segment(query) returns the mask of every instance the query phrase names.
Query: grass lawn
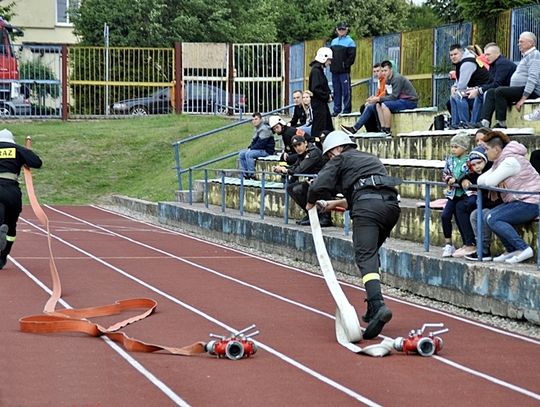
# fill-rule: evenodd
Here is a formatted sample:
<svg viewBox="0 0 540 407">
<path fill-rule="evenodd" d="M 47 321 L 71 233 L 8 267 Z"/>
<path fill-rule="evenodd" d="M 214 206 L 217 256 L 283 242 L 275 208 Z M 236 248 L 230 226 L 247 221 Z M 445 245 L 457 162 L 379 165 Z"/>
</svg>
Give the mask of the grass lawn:
<svg viewBox="0 0 540 407">
<path fill-rule="evenodd" d="M 54 204 L 86 204 L 98 202 L 99 198 L 114 194 L 121 194 L 152 201 L 170 201 L 175 199 L 175 192 L 178 188 L 173 143 L 178 140 L 233 123 L 231 119 L 212 116 L 168 115 L 148 117 L 131 117 L 113 120 L 59 121 L 3 122 L 0 127 L 11 129 L 17 142 L 24 145 L 25 136 L 32 136 L 34 150 L 45 163 L 41 169 L 33 171 L 36 193 L 41 203 Z M 181 167 L 185 168 L 248 146 L 252 136 L 252 126 L 248 123 L 181 146 Z M 235 168 L 236 157 L 214 164 L 213 168 Z M 24 190 L 24 181 L 21 173 L 21 186 Z M 184 177 L 184 189 L 188 185 Z"/>
</svg>

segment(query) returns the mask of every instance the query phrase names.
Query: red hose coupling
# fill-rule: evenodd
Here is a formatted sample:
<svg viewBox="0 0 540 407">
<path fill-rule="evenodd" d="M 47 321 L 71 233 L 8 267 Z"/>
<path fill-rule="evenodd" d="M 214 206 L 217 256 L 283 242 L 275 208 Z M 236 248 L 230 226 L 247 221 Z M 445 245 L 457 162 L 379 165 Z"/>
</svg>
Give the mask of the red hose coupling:
<svg viewBox="0 0 540 407">
<path fill-rule="evenodd" d="M 433 354 L 437 354 L 442 350 L 444 343 L 441 337 L 437 336 L 448 331 L 448 327 L 434 332 L 430 332 L 427 336 L 423 336 L 425 329 L 429 327 L 444 327 L 444 323 L 428 323 L 423 325 L 421 329 L 415 330 L 411 330 L 407 338 L 399 337 L 394 340 L 394 349 L 401 352 L 407 353 L 416 353 L 422 356 L 432 356 Z"/>
<path fill-rule="evenodd" d="M 251 338 L 259 333 L 258 330 L 248 334 L 246 332 L 256 327 L 254 324 L 242 330 L 237 332 L 230 332 L 229 336 L 225 336 L 210 334 L 210 337 L 216 338 L 219 340 L 212 340 L 205 345 L 205 349 L 210 355 L 214 355 L 220 358 L 227 358 L 231 360 L 238 360 L 244 358 L 248 358 L 256 353 L 257 349 L 257 345 Z"/>
</svg>

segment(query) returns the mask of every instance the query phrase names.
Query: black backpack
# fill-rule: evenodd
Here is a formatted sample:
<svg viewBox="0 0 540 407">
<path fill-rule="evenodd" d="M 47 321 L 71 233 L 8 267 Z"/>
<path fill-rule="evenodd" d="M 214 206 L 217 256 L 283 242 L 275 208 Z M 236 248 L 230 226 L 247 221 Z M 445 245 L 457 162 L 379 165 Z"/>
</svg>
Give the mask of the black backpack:
<svg viewBox="0 0 540 407">
<path fill-rule="evenodd" d="M 537 171 L 539 174 L 540 172 L 540 150 L 536 150 L 532 152 L 530 157 L 530 161 L 532 165 Z"/>
</svg>

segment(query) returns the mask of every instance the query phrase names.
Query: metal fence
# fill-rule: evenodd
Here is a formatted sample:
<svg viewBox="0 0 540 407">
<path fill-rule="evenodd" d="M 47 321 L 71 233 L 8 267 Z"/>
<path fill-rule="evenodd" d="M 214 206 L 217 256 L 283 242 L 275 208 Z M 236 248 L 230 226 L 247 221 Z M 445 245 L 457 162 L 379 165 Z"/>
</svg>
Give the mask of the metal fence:
<svg viewBox="0 0 540 407">
<path fill-rule="evenodd" d="M 15 47 L 19 63 L 21 95 L 14 97 L 12 93 L 14 79 L 2 80 L 0 90 L 4 89 L 0 102 L 0 115 L 16 117 L 50 117 L 54 118 L 137 115 L 176 112 L 207 114 L 236 114 L 271 111 L 290 103 L 293 89 L 307 89 L 310 66 L 318 48 L 325 45 L 325 40 L 311 40 L 288 47 L 281 44 L 251 44 L 183 43 L 173 48 L 131 48 L 29 45 Z M 420 96 L 420 106 L 437 106 L 444 110 L 449 96 L 450 81 L 448 73 L 452 68 L 448 55 L 449 46 L 457 42 L 464 46 L 473 42 L 474 26 L 469 22 L 370 38 L 357 39 L 357 57 L 351 72 L 353 87 L 353 110 L 357 109 L 371 92 L 371 70 L 374 63 L 387 59 L 393 60 L 401 73 L 412 80 Z M 496 40 L 504 51 L 516 62 L 520 59 L 517 41 L 521 32 L 530 31 L 540 37 L 540 5 L 532 5 L 503 12 L 497 18 Z"/>
</svg>

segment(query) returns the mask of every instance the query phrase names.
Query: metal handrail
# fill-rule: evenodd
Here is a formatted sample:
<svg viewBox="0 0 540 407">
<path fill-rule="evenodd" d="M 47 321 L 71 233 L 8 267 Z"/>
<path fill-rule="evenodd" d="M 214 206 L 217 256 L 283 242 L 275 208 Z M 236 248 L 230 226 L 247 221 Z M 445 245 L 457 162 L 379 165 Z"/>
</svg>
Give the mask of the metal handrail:
<svg viewBox="0 0 540 407">
<path fill-rule="evenodd" d="M 244 119 L 234 123 L 230 124 L 205 132 L 179 140 L 171 144 L 175 154 L 175 169 L 177 174 L 177 178 L 179 190 L 183 190 L 182 175 L 190 169 L 182 169 L 180 157 L 180 145 L 202 138 L 217 134 L 235 127 L 251 122 L 251 119 Z M 218 162 L 231 157 L 235 153 L 230 153 L 219 157 L 218 157 L 206 163 L 201 163 L 191 167 L 192 168 L 199 168 L 207 164 Z M 278 112 L 286 110 L 294 106 L 294 103 L 265 113 L 261 113 L 262 118 Z"/>
<path fill-rule="evenodd" d="M 243 171 L 238 169 L 216 169 L 204 168 L 204 200 L 207 208 L 209 204 L 208 199 L 209 182 L 208 177 L 208 171 L 215 171 L 221 173 L 221 204 L 222 212 L 225 212 L 225 172 L 238 173 L 240 181 L 240 194 L 239 199 L 240 215 L 243 216 L 244 196 L 244 178 Z M 429 252 L 430 246 L 430 197 L 431 187 L 436 186 L 440 186 L 444 187 L 448 185 L 443 182 L 420 180 L 422 181 L 403 180 L 403 184 L 408 184 L 425 185 L 424 231 L 424 240 L 423 244 L 425 252 Z M 482 258 L 483 245 L 482 236 L 482 225 L 483 221 L 482 210 L 482 193 L 477 193 L 477 232 L 476 236 L 477 244 L 477 254 L 480 261 Z M 540 192 L 522 191 L 495 187 L 472 185 L 469 189 L 485 190 L 509 193 L 533 195 L 540 195 Z M 261 219 L 264 219 L 264 200 L 266 192 L 266 176 L 270 174 L 276 175 L 274 172 L 260 171 L 255 172 L 261 175 L 261 198 L 259 214 Z M 344 213 L 344 234 L 348 236 L 350 228 L 350 214 L 348 210 Z M 289 201 L 287 192 L 285 196 L 284 215 L 284 223 L 288 224 Z M 540 253 L 540 219 L 537 226 L 537 253 Z M 190 170 L 190 198 L 189 203 L 192 204 L 191 186 L 193 185 L 193 172 Z M 312 177 L 316 177 L 316 174 L 295 174 L 295 176 Z M 537 269 L 540 270 L 540 254 L 537 257 Z M 287 177 L 284 186 L 285 192 L 288 184 Z M 540 217 L 540 202 L 538 205 L 538 216 Z"/>
</svg>

